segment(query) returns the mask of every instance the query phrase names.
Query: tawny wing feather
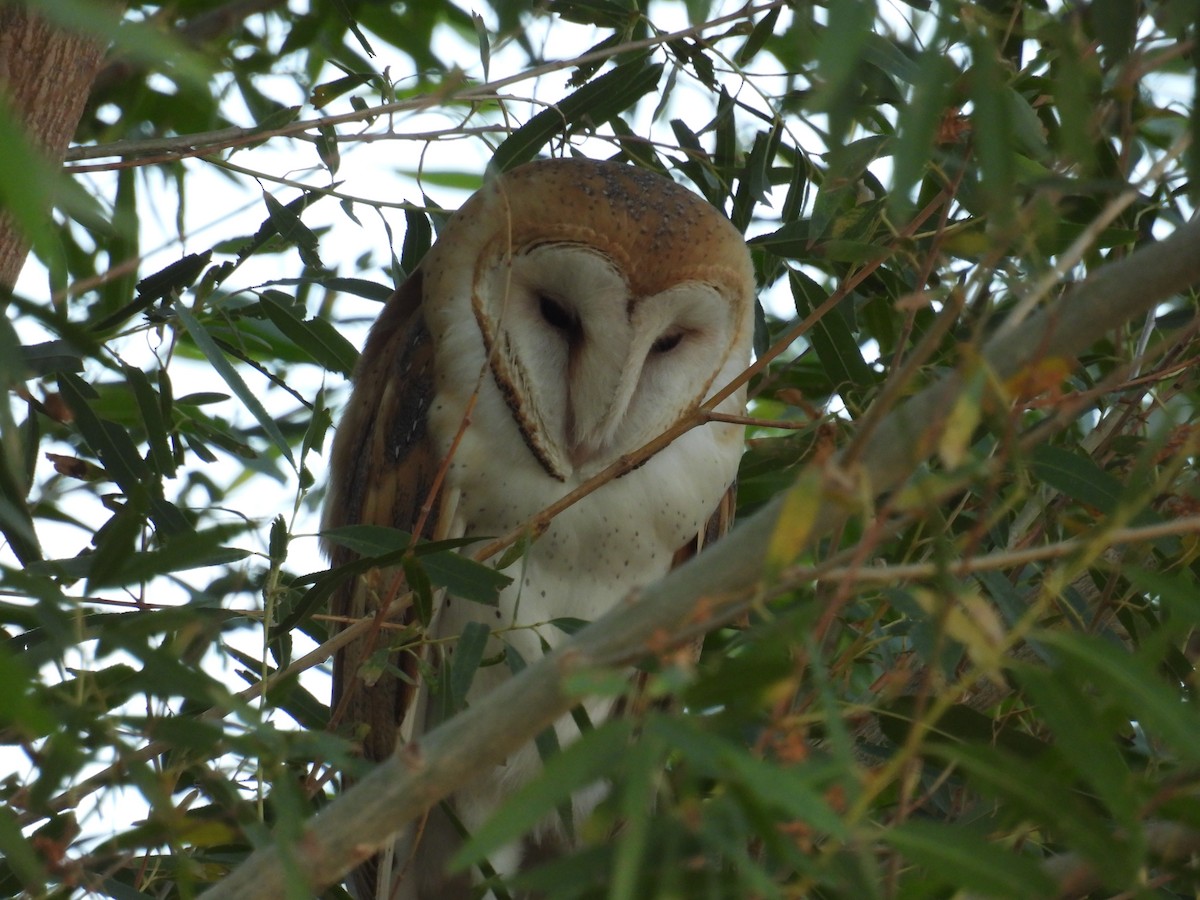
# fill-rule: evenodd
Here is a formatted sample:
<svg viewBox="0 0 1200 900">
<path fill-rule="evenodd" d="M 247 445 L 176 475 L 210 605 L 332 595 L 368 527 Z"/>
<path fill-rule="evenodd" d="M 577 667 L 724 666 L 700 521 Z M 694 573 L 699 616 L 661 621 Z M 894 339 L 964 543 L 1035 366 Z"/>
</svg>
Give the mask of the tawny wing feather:
<svg viewBox="0 0 1200 900">
<path fill-rule="evenodd" d="M 333 446 L 325 527 L 359 524 L 381 525 L 412 531 L 432 489 L 440 460 L 427 429 L 427 413 L 434 389 L 433 350 L 422 311 L 422 278 L 419 269 L 392 295 L 370 333 L 356 371 L 351 399 L 339 424 Z M 363 753 L 370 760 L 384 759 L 394 751 L 398 726 L 413 698 L 413 686 L 387 670 L 369 685 L 359 677 L 359 668 L 377 647 L 386 647 L 387 635 L 371 631 L 336 654 L 333 669 L 333 710 L 341 710 L 339 730 L 349 734 L 362 733 Z M 389 580 L 381 572 L 346 582 L 330 601 L 333 614 L 355 619 L 375 613 Z M 416 660 L 412 653 L 400 652 L 390 662 L 412 677 Z M 351 561 L 355 554 L 343 547 L 331 546 L 330 555 L 334 567 Z M 424 530 L 430 535 L 436 527 L 436 506 Z"/>
</svg>

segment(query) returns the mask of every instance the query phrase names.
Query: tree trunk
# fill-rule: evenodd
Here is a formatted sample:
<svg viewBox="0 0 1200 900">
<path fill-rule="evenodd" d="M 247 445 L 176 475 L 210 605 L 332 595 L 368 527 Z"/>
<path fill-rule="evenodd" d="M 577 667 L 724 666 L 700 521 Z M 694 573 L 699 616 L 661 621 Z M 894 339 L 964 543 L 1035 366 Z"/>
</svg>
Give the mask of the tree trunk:
<svg viewBox="0 0 1200 900">
<path fill-rule="evenodd" d="M 80 119 L 93 81 L 103 60 L 107 44 L 92 37 L 63 31 L 20 5 L 0 0 L 0 92 L 18 120 L 24 123 L 29 140 L 55 165 L 60 165 Z M 9 215 L 0 214 L 0 289 L 14 286 L 29 249 L 29 241 L 16 229 Z"/>
</svg>

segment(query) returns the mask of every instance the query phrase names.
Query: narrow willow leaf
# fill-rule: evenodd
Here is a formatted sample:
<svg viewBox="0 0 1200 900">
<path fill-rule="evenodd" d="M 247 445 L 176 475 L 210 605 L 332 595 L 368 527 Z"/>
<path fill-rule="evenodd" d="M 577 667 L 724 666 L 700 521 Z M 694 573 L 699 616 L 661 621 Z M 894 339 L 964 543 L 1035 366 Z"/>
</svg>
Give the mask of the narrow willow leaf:
<svg viewBox="0 0 1200 900">
<path fill-rule="evenodd" d="M 133 296 L 137 277 L 137 266 L 124 267 L 127 261 L 136 260 L 139 254 L 138 186 L 135 169 L 123 168 L 117 174 L 117 185 L 110 226 L 102 238 L 104 250 L 108 257 L 110 270 L 114 277 L 106 279 L 100 290 L 100 301 L 92 312 L 105 312 L 117 309 L 128 303 Z M 115 274 L 124 269 L 124 274 Z"/>
<path fill-rule="evenodd" d="M 136 294 L 129 303 L 89 327 L 96 333 L 103 333 L 122 325 L 134 316 L 151 308 L 155 303 L 169 301 L 195 282 L 201 275 L 211 260 L 212 250 L 207 250 L 200 253 L 189 254 L 137 282 Z"/>
<path fill-rule="evenodd" d="M 847 833 L 842 819 L 829 805 L 822 796 L 821 789 L 827 786 L 828 772 L 821 767 L 810 767 L 807 772 L 803 767 L 781 767 L 752 756 L 739 747 L 736 752 L 730 752 L 724 757 L 730 777 L 735 778 L 754 794 L 764 806 L 779 810 L 790 819 L 807 823 L 824 833 L 836 837 L 845 837 Z"/>
<path fill-rule="evenodd" d="M 823 497 L 823 482 L 821 472 L 814 466 L 804 468 L 797 480 L 787 491 L 768 545 L 765 562 L 768 567 L 777 571 L 794 562 L 806 548 Z"/>
<path fill-rule="evenodd" d="M 1117 735 L 1106 729 L 1099 711 L 1095 709 L 1091 697 L 1074 679 L 1062 677 L 1064 673 L 1031 666 L 1020 666 L 1011 670 L 1028 698 L 1032 700 L 1037 714 L 1055 735 L 1055 745 L 1058 751 L 1102 799 L 1127 830 L 1134 829 L 1139 804 L 1137 795 L 1132 789 L 1131 773 L 1117 746 Z"/>
<path fill-rule="evenodd" d="M 327 125 L 320 125 L 317 129 L 318 133 L 315 144 L 318 155 L 330 175 L 331 179 L 335 176 L 340 166 L 341 159 L 335 126 Z"/>
<path fill-rule="evenodd" d="M 7 806 L 0 806 L 0 855 L 30 896 L 43 896 L 46 874 L 43 868 L 39 855 L 25 838 L 14 810 Z M 21 892 L 17 890 L 12 891 L 14 895 Z"/>
<path fill-rule="evenodd" d="M 557 0 L 553 6 L 553 11 L 556 16 L 566 21 L 581 24 L 595 25 L 604 28 L 619 28 L 628 21 L 631 15 L 637 15 L 629 7 L 611 0 Z"/>
<path fill-rule="evenodd" d="M 551 138 L 565 131 L 585 116 L 593 127 L 602 124 L 625 110 L 657 86 L 663 68 L 662 64 L 647 64 L 647 57 L 643 56 L 623 64 L 583 86 L 554 106 L 539 113 L 508 137 L 496 150 L 489 168 L 495 172 L 503 172 L 532 159 Z"/>
<path fill-rule="evenodd" d="M 408 588 L 412 593 L 412 604 L 418 620 L 423 627 L 428 627 L 432 624 L 434 599 L 432 582 L 424 568 L 414 557 L 405 556 L 401 562 Z"/>
<path fill-rule="evenodd" d="M 166 477 L 174 477 L 176 470 L 174 456 L 171 450 L 166 422 L 163 416 L 163 403 L 145 373 L 136 367 L 124 365 L 122 370 L 128 383 L 132 389 L 143 423 L 146 429 L 151 461 L 157 472 Z"/>
<path fill-rule="evenodd" d="M 976 428 L 981 420 L 985 389 L 987 384 L 987 375 L 982 366 L 976 366 L 967 377 L 962 389 L 957 396 L 938 440 L 937 452 L 940 459 L 950 469 L 956 469 L 965 459 Z"/>
<path fill-rule="evenodd" d="M 485 21 L 477 12 L 471 11 L 471 18 L 476 34 L 480 55 L 484 82 L 489 81 L 489 73 L 491 53 L 490 41 Z"/>
<path fill-rule="evenodd" d="M 476 621 L 467 622 L 453 648 L 453 655 L 448 680 L 451 702 L 455 710 L 462 709 L 466 704 L 466 699 L 476 673 L 481 663 L 490 635 L 490 630 L 487 625 Z"/>
<path fill-rule="evenodd" d="M 745 42 L 735 55 L 735 60 L 739 65 L 743 65 L 756 56 L 770 37 L 774 34 L 776 25 L 782 11 L 782 7 L 775 7 L 768 12 L 754 27 Z"/>
<path fill-rule="evenodd" d="M 1128 57 L 1134 45 L 1139 25 L 1139 4 L 1131 0 L 1095 0 L 1094 19 L 1094 26 L 1104 48 L 1106 64 L 1112 66 Z"/>
<path fill-rule="evenodd" d="M 980 178 L 991 214 L 1003 224 L 1012 218 L 1014 199 L 1015 167 L 1011 150 L 1013 134 L 1009 105 L 1004 98 L 1008 87 L 1004 82 L 995 46 L 980 32 L 973 32 L 970 44 L 973 64 L 969 73 L 970 96 L 974 105 L 972 124 L 980 171 Z"/>
<path fill-rule="evenodd" d="M 545 763 L 542 774 L 511 796 L 491 819 L 478 829 L 452 859 L 451 867 L 460 870 L 480 860 L 512 841 L 514 835 L 523 834 L 545 816 L 551 813 L 574 792 L 588 786 L 612 771 L 622 759 L 630 737 L 631 724 L 625 720 L 611 720 L 594 729 Z"/>
<path fill-rule="evenodd" d="M 497 606 L 499 591 L 511 583 L 512 579 L 482 564 L 455 553 L 441 552 L 422 557 L 422 564 L 431 581 L 438 586 L 446 588 L 453 596 L 489 606 Z"/>
<path fill-rule="evenodd" d="M 535 746 L 543 765 L 559 754 L 560 746 L 556 728 L 552 725 L 539 731 L 534 740 Z M 527 667 L 527 663 L 515 644 L 505 641 L 504 658 L 511 674 L 517 675 Z M 564 803 L 560 802 L 556 807 L 562 823 L 568 832 L 573 833 L 573 811 L 569 802 Z M 571 711 L 581 734 L 591 731 L 590 722 L 585 727 L 577 716 L 576 711 L 582 708 L 577 706 Z M 543 652 L 547 652 L 546 642 L 542 639 Z M 581 714 L 586 718 L 586 713 Z"/>
<path fill-rule="evenodd" d="M 309 99 L 315 109 L 320 109 L 335 99 L 359 87 L 370 83 L 373 76 L 366 74 L 350 74 L 345 76 L 317 85 L 310 91 Z"/>
<path fill-rule="evenodd" d="M 949 95 L 956 74 L 953 63 L 939 50 L 933 49 L 925 52 L 920 59 L 910 101 L 898 111 L 898 137 L 893 146 L 893 168 L 892 187 L 889 193 L 890 214 L 895 222 L 906 221 L 912 207 L 912 189 L 918 182 L 931 158 L 939 124 L 946 113 Z"/>
<path fill-rule="evenodd" d="M 812 231 L 808 219 L 789 220 L 781 228 L 767 234 L 751 238 L 747 243 L 753 248 L 760 248 L 777 257 L 788 259 L 806 259 L 812 255 Z"/>
<path fill-rule="evenodd" d="M 1074 500 L 1091 506 L 1106 514 L 1110 514 L 1116 509 L 1121 496 L 1123 487 L 1120 481 L 1112 475 L 1099 468 L 1091 458 L 1085 454 L 1049 445 L 1041 445 L 1032 452 L 1032 470 L 1035 476 Z"/>
<path fill-rule="evenodd" d="M 30 689 L 36 681 L 24 662 L 0 645 L 0 683 L 6 686 L 4 691 L 0 692 L 0 734 L 6 734 L 6 744 L 18 736 L 24 740 L 31 741 L 48 733 L 54 728 L 56 723 L 49 713 L 38 703 Z"/>
<path fill-rule="evenodd" d="M 866 363 L 850 326 L 835 307 L 813 324 L 808 336 L 831 383 L 846 400 L 848 406 L 855 407 L 866 390 L 873 385 L 876 379 L 871 367 Z M 794 271 L 789 273 L 789 279 L 798 315 L 808 315 L 824 298 L 819 286 L 804 274 Z"/>
<path fill-rule="evenodd" d="M 325 369 L 338 372 L 348 377 L 353 373 L 359 355 L 352 344 L 323 319 L 300 319 L 272 297 L 265 295 L 260 298 L 260 305 L 267 317 L 284 335 Z"/>
<path fill-rule="evenodd" d="M 216 344 L 211 336 L 182 302 L 175 301 L 174 309 L 180 321 L 194 342 L 216 371 L 261 426 L 287 461 L 295 468 L 295 462 L 290 446 L 273 418 L 262 405 L 256 394 L 252 391 Z"/>
<path fill-rule="evenodd" d="M 832 3 L 828 8 L 828 24 L 820 35 L 817 50 L 817 69 L 821 83 L 813 102 L 813 107 L 829 114 L 831 136 L 834 143 L 840 143 L 851 120 L 848 103 L 841 102 L 845 92 L 851 89 L 850 83 L 871 35 L 875 14 L 875 3 L 871 0 L 855 2 Z"/>
<path fill-rule="evenodd" d="M 321 535 L 324 540 L 351 550 L 361 556 L 377 556 L 406 550 L 412 541 L 411 534 L 403 530 L 381 526 L 360 524 L 343 526 L 324 530 Z"/>
<path fill-rule="evenodd" d="M 318 240 L 315 234 L 303 223 L 297 210 L 291 203 L 285 205 L 268 192 L 264 191 L 262 196 L 268 211 L 269 218 L 277 234 L 284 240 L 296 246 L 303 262 L 308 266 L 319 269 L 325 268 L 317 255 Z"/>
<path fill-rule="evenodd" d="M 152 479 L 151 473 L 126 430 L 118 428 L 109 429 L 92 408 L 88 398 L 95 396 L 95 391 L 81 379 L 71 373 L 61 373 L 58 380 L 59 389 L 74 415 L 75 423 L 84 439 L 99 458 L 105 471 L 121 488 L 127 495 L 141 494 L 141 486 Z"/>
<path fill-rule="evenodd" d="M 370 281 L 365 279 L 345 277 L 322 278 L 319 283 L 329 291 L 336 291 L 362 297 L 366 299 L 384 302 L 393 294 L 394 290 L 391 286 Z"/>
<path fill-rule="evenodd" d="M 976 891 L 988 897 L 1009 897 L 1018 900 L 1058 896 L 1057 883 L 1035 861 L 1017 851 L 995 845 L 967 828 L 925 821 L 911 820 L 886 830 L 880 837 L 898 850 L 910 861 L 920 865 L 935 879 L 956 889 Z"/>
<path fill-rule="evenodd" d="M 1200 716 L 1194 703 L 1187 702 L 1179 689 L 1170 686 L 1160 679 L 1152 666 L 1139 656 L 1112 644 L 1100 637 L 1046 631 L 1038 634 L 1038 640 L 1069 659 L 1074 678 L 1087 677 L 1093 680 L 1106 699 L 1119 705 L 1124 712 L 1169 745 L 1180 757 L 1194 764 L 1200 762 Z"/>
<path fill-rule="evenodd" d="M 406 228 L 401 253 L 400 264 L 406 274 L 410 274 L 415 270 L 431 246 L 433 237 L 432 232 L 432 226 L 428 215 L 418 210 L 405 210 Z"/>
<path fill-rule="evenodd" d="M 983 745 L 939 745 L 930 743 L 930 750 L 956 763 L 967 771 L 976 787 L 1005 805 L 1012 814 L 1020 814 L 1060 838 L 1073 850 L 1088 858 L 1103 874 L 1119 883 L 1129 877 L 1136 868 L 1137 860 L 1128 843 L 1116 840 L 1109 817 L 1101 814 L 1083 798 L 1055 767 L 1048 765 L 1045 757 L 1035 760 L 1025 760 Z"/>
<path fill-rule="evenodd" d="M 664 757 L 668 748 L 660 742 L 644 735 L 625 756 L 625 777 L 622 781 L 619 803 L 624 824 L 617 837 L 617 850 L 613 866 L 608 896 L 612 900 L 636 900 L 639 896 L 639 878 L 649 841 L 650 813 L 654 803 L 656 777 L 665 768 Z"/>
</svg>

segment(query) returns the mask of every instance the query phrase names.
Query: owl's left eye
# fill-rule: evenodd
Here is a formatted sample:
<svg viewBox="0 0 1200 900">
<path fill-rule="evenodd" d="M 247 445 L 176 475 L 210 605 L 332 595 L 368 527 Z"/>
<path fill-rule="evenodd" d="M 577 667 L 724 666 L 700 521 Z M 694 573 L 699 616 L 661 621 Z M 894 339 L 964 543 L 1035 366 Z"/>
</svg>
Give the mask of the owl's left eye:
<svg viewBox="0 0 1200 900">
<path fill-rule="evenodd" d="M 539 311 L 544 321 L 556 330 L 561 332 L 569 338 L 577 338 L 580 330 L 580 324 L 578 318 L 573 311 L 554 298 L 544 294 L 538 294 Z"/>
<path fill-rule="evenodd" d="M 662 334 L 651 346 L 651 353 L 658 354 L 665 354 L 676 348 L 683 341 L 684 333 L 682 330 L 673 330 Z"/>
</svg>

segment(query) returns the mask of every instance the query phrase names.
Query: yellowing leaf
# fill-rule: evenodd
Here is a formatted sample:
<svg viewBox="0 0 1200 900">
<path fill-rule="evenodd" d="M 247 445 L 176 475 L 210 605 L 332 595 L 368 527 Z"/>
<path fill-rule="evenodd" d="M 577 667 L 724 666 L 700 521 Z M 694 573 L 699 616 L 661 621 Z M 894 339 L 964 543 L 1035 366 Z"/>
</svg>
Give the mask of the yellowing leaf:
<svg viewBox="0 0 1200 900">
<path fill-rule="evenodd" d="M 240 837 L 239 832 L 228 824 L 224 822 L 212 820 L 195 820 L 187 825 L 180 836 L 181 840 L 195 848 L 217 846 L 233 843 Z"/>
<path fill-rule="evenodd" d="M 777 571 L 795 560 L 805 548 L 819 509 L 822 490 L 822 477 L 818 468 L 806 467 L 797 480 L 785 493 L 781 510 L 767 548 L 766 563 L 769 569 Z"/>
<path fill-rule="evenodd" d="M 976 368 L 968 378 L 964 388 L 958 395 L 938 441 L 937 455 L 948 468 L 953 469 L 959 466 L 965 457 L 973 434 L 980 420 L 986 376 L 983 368 Z"/>
<path fill-rule="evenodd" d="M 1048 392 L 1055 396 L 1060 392 L 1062 383 L 1072 371 L 1072 367 L 1067 360 L 1061 357 L 1047 357 L 1036 361 L 1008 379 L 1005 385 L 1007 392 L 1017 400 L 1028 400 Z"/>
<path fill-rule="evenodd" d="M 1000 669 L 1003 661 L 1002 653 L 1005 643 L 1005 627 L 995 610 L 986 600 L 971 590 L 964 590 L 954 598 L 954 604 L 948 609 L 944 609 L 945 597 L 928 590 L 920 589 L 913 591 L 913 597 L 924 611 L 933 615 L 940 615 L 946 634 L 964 647 L 972 662 L 991 678 Z"/>
</svg>

